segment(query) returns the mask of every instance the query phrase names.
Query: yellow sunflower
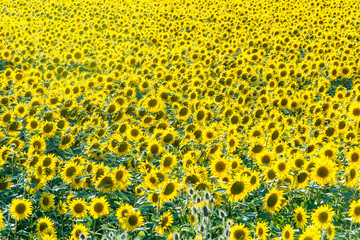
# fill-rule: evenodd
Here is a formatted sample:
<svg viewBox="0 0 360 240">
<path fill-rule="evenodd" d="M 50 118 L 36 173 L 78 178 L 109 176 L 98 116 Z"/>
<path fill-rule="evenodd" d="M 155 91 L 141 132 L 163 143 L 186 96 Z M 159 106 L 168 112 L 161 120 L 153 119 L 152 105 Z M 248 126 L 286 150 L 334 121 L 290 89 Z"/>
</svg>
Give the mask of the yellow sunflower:
<svg viewBox="0 0 360 240">
<path fill-rule="evenodd" d="M 281 207 L 282 201 L 284 199 L 282 190 L 281 192 L 275 189 L 273 189 L 265 196 L 264 200 L 264 204 L 263 208 L 268 212 L 272 214 L 273 214 L 277 211 L 279 211 Z"/>
<path fill-rule="evenodd" d="M 315 211 L 311 216 L 313 223 L 320 228 L 324 229 L 325 227 L 331 223 L 333 215 L 335 214 L 333 210 L 332 212 L 332 209 L 325 205 L 321 205 L 323 206 L 318 207 Z"/>
<path fill-rule="evenodd" d="M 249 192 L 250 189 L 250 185 L 248 177 L 236 175 L 226 186 L 227 188 L 227 192 L 229 199 L 229 200 L 234 201 L 232 202 L 241 200 L 246 197 Z"/>
<path fill-rule="evenodd" d="M 318 159 L 315 164 L 315 166 L 312 171 L 311 174 L 311 178 L 317 182 L 323 185 L 324 185 L 332 181 L 333 180 L 335 180 L 336 172 L 337 172 L 336 167 L 334 162 L 328 159 L 324 158 L 322 159 Z"/>
<path fill-rule="evenodd" d="M 87 205 L 86 201 L 81 199 L 75 199 L 77 200 L 73 200 L 69 205 L 69 209 L 72 215 L 76 218 L 84 218 L 86 217 L 88 208 Z"/>
<path fill-rule="evenodd" d="M 20 199 L 13 199 L 10 208 L 10 212 L 12 217 L 17 220 L 21 220 L 25 219 L 30 215 L 32 214 L 32 210 L 33 210 L 30 200 Z"/>
<path fill-rule="evenodd" d="M 84 225 L 80 223 L 79 224 L 75 224 L 73 228 L 73 231 L 71 233 L 71 238 L 72 240 L 76 240 L 80 239 L 80 236 L 81 234 L 85 236 L 84 240 L 85 239 L 87 239 L 88 234 L 88 230 L 85 225 Z"/>
<path fill-rule="evenodd" d="M 283 240 L 293 240 L 294 238 L 293 234 L 294 236 L 294 233 L 293 228 L 288 224 L 283 228 L 282 232 L 282 236 Z"/>
<path fill-rule="evenodd" d="M 267 223 L 263 222 L 259 222 L 256 227 L 256 233 L 257 237 L 261 240 L 263 240 L 267 239 L 269 229 L 268 228 Z"/>
<path fill-rule="evenodd" d="M 306 212 L 304 208 L 300 206 L 299 206 L 295 209 L 293 219 L 295 222 L 297 227 L 301 229 L 305 227 L 307 223 L 307 216 Z"/>
<path fill-rule="evenodd" d="M 45 211 L 50 210 L 54 208 L 54 195 L 49 193 L 44 192 L 41 197 L 40 200 L 40 205 L 43 211 L 44 209 Z"/>
<path fill-rule="evenodd" d="M 360 223 L 360 200 L 356 200 L 352 201 L 352 202 L 350 206 L 349 213 L 349 217 L 353 219 L 352 220 L 356 222 L 356 223 Z"/>
<path fill-rule="evenodd" d="M 231 227 L 230 230 L 231 231 L 230 240 L 249 240 L 251 239 L 250 235 L 250 231 L 245 226 L 243 223 L 238 223 L 240 224 L 236 224 Z"/>
<path fill-rule="evenodd" d="M 53 223 L 50 218 L 46 217 L 42 217 L 44 218 L 40 218 L 37 222 L 37 228 L 36 226 L 37 232 L 39 235 L 43 233 L 51 231 L 51 230 L 53 227 Z"/>
<path fill-rule="evenodd" d="M 127 213 L 124 215 L 126 216 L 121 219 L 123 229 L 129 231 L 133 231 L 137 228 L 141 226 L 142 226 L 144 219 L 143 221 L 143 216 L 141 216 L 139 211 L 136 211 L 132 209 Z"/>
<path fill-rule="evenodd" d="M 104 196 L 100 198 L 96 197 L 91 202 L 89 208 L 90 215 L 95 219 L 96 219 L 105 215 L 109 214 L 109 204 Z"/>
</svg>

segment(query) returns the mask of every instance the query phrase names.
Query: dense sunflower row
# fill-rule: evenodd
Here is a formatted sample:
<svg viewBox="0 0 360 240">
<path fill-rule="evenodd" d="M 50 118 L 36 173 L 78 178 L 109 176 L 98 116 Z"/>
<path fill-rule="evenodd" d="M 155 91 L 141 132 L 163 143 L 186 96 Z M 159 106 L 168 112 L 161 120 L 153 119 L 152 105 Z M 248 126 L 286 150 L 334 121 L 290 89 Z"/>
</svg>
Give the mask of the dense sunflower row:
<svg viewBox="0 0 360 240">
<path fill-rule="evenodd" d="M 231 1 L 219 0 L 97 1 L 93 0 L 77 1 L 6 1 L 2 2 L 0 21 L 0 239 L 99 239 L 103 237 L 121 239 L 256 239 L 313 240 L 342 238 L 353 239 L 360 238 L 359 164 L 360 160 L 359 135 L 360 121 L 360 19 L 359 3 L 355 0 L 307 0 Z"/>
</svg>

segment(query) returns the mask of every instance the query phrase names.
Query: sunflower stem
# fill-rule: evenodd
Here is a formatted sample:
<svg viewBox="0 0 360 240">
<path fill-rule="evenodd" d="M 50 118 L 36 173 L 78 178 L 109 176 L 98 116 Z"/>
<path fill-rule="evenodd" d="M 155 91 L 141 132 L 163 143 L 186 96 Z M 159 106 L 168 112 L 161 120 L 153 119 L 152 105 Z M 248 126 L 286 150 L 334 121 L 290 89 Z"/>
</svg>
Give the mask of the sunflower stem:
<svg viewBox="0 0 360 240">
<path fill-rule="evenodd" d="M 349 236 L 349 240 L 351 240 L 352 224 L 353 222 L 354 221 L 350 220 L 350 227 Z"/>
<path fill-rule="evenodd" d="M 94 238 L 96 234 L 95 233 L 96 225 L 96 221 L 98 220 L 94 219 L 93 224 L 93 228 Z"/>
</svg>

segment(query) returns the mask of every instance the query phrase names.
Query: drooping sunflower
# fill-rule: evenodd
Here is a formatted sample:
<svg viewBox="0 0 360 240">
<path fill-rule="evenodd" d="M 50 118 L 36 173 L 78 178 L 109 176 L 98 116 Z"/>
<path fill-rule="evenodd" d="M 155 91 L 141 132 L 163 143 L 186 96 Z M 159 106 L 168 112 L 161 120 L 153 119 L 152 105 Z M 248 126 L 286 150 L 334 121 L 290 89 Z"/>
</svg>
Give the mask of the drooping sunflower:
<svg viewBox="0 0 360 240">
<path fill-rule="evenodd" d="M 305 227 L 307 223 L 307 216 L 306 212 L 304 208 L 300 206 L 299 206 L 294 210 L 294 214 L 293 218 L 295 222 L 297 227 L 301 229 Z"/>
<path fill-rule="evenodd" d="M 257 237 L 261 240 L 265 240 L 267 238 L 269 229 L 268 228 L 267 223 L 265 222 L 259 222 L 256 227 L 256 233 Z"/>
<path fill-rule="evenodd" d="M 10 209 L 11 216 L 15 219 L 19 221 L 20 220 L 26 219 L 28 216 L 32 214 L 32 210 L 33 210 L 30 200 L 20 199 L 13 199 L 11 204 Z"/>
<path fill-rule="evenodd" d="M 80 198 L 80 199 L 73 200 L 69 205 L 69 209 L 72 215 L 76 218 L 82 218 L 86 217 L 88 208 L 87 205 L 86 201 Z"/>
<path fill-rule="evenodd" d="M 244 198 L 248 195 L 250 189 L 250 185 L 249 180 L 246 176 L 242 176 L 236 175 L 227 185 L 227 191 L 226 191 L 229 198 L 229 200 L 234 201 L 232 202 L 241 200 Z"/>
<path fill-rule="evenodd" d="M 275 189 L 271 189 L 268 194 L 267 193 L 264 199 L 264 204 L 263 208 L 268 212 L 272 214 L 273 214 L 277 211 L 279 211 L 281 207 L 282 201 L 284 199 L 282 190 L 281 192 Z"/>
<path fill-rule="evenodd" d="M 106 175 L 101 176 L 95 184 L 95 187 L 100 191 L 106 193 L 113 190 L 116 187 L 116 183 L 113 178 L 112 175 L 108 174 L 104 174 Z"/>
<path fill-rule="evenodd" d="M 62 136 L 59 142 L 59 148 L 63 150 L 64 150 L 72 146 L 75 141 L 74 136 L 73 138 L 72 134 L 67 134 Z"/>
<path fill-rule="evenodd" d="M 91 201 L 89 208 L 90 215 L 95 219 L 96 219 L 105 215 L 109 214 L 109 204 L 104 196 L 99 198 L 97 197 Z"/>
<path fill-rule="evenodd" d="M 356 222 L 356 223 L 360 223 L 360 200 L 356 200 L 352 201 L 352 202 L 350 206 L 349 213 L 349 217 L 353 219 L 352 220 Z"/>
<path fill-rule="evenodd" d="M 240 223 L 233 225 L 230 229 L 231 233 L 230 238 L 230 240 L 249 240 L 251 239 L 250 234 L 250 232 L 246 226 L 242 223 Z"/>
<path fill-rule="evenodd" d="M 327 206 L 325 205 L 321 205 L 323 206 L 318 207 L 311 216 L 313 223 L 320 228 L 324 229 L 325 227 L 331 223 L 333 215 L 335 214 L 333 210 Z"/>
</svg>

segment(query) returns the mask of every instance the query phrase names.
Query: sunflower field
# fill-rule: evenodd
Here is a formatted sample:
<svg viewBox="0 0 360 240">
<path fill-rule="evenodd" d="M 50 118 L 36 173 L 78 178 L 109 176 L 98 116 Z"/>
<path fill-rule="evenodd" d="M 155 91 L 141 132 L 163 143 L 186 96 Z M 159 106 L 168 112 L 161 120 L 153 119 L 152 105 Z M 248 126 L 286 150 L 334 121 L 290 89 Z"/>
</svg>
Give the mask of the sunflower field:
<svg viewBox="0 0 360 240">
<path fill-rule="evenodd" d="M 105 0 L 1 0 L 0 15 L 0 239 L 87 239 L 226 240 L 275 239 L 291 240 L 360 239 L 360 143 L 360 5 L 358 0 Z"/>
</svg>

